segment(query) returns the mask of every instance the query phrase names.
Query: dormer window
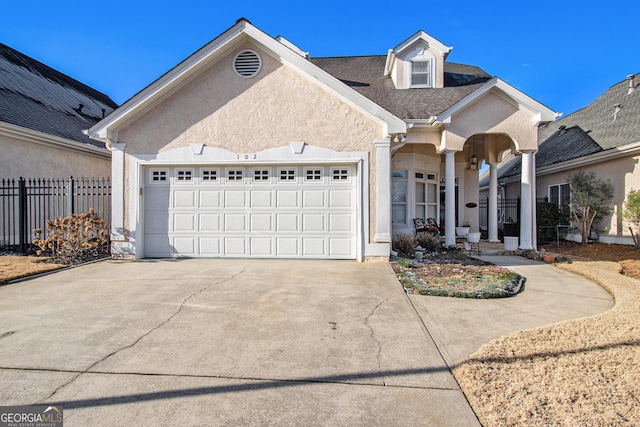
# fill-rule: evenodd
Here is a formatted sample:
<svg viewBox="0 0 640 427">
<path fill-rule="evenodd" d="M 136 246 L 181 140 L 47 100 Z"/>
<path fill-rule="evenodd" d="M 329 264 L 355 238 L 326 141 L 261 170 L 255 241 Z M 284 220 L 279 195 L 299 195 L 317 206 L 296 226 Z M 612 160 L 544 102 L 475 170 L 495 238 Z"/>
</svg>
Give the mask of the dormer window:
<svg viewBox="0 0 640 427">
<path fill-rule="evenodd" d="M 432 68 L 431 59 L 420 59 L 418 60 L 413 60 L 411 64 L 411 87 L 432 87 L 431 68 Z"/>
<path fill-rule="evenodd" d="M 435 57 L 426 49 L 421 47 L 416 49 L 406 57 L 408 67 L 407 74 L 407 87 L 414 88 L 429 88 L 434 87 L 435 63 Z"/>
</svg>

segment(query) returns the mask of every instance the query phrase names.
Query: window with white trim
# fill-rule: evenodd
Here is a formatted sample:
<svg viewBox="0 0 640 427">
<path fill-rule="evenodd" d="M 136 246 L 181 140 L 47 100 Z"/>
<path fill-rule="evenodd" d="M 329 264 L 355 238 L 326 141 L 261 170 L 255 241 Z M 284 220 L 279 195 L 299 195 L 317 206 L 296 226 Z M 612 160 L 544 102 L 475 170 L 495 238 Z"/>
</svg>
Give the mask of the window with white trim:
<svg viewBox="0 0 640 427">
<path fill-rule="evenodd" d="M 268 169 L 255 169 L 254 171 L 254 175 L 253 180 L 256 181 L 269 181 L 270 177 L 270 174 Z"/>
<path fill-rule="evenodd" d="M 191 182 L 193 178 L 193 171 L 189 169 L 180 169 L 176 171 L 176 176 L 175 178 L 177 182 Z"/>
<path fill-rule="evenodd" d="M 216 182 L 218 177 L 218 171 L 215 169 L 205 169 L 201 170 L 201 180 L 207 182 Z"/>
<path fill-rule="evenodd" d="M 322 181 L 322 169 L 306 169 L 305 172 L 305 180 L 308 181 L 313 181 L 318 182 Z"/>
<path fill-rule="evenodd" d="M 332 172 L 332 180 L 335 181 L 345 181 L 349 179 L 349 173 L 348 169 L 333 169 Z"/>
<path fill-rule="evenodd" d="M 421 59 L 422 60 L 413 60 L 411 66 L 411 87 L 432 87 L 431 80 L 432 80 L 431 71 L 431 60 L 429 59 L 425 60 Z"/>
<path fill-rule="evenodd" d="M 282 181 L 295 181 L 296 179 L 296 170 L 294 169 L 281 169 L 279 172 L 279 180 Z"/>
<path fill-rule="evenodd" d="M 410 88 L 430 88 L 435 87 L 435 73 L 436 59 L 434 55 L 428 51 L 426 47 L 418 47 L 405 58 L 406 62 L 406 85 Z"/>
<path fill-rule="evenodd" d="M 168 174 L 168 170 L 164 169 L 160 170 L 151 170 L 150 177 L 150 183 L 157 183 L 166 182 L 167 180 Z"/>
<path fill-rule="evenodd" d="M 237 170 L 227 170 L 227 180 L 230 181 L 235 181 L 235 182 L 239 181 L 243 181 L 243 172 L 242 168 Z"/>
<path fill-rule="evenodd" d="M 408 172 L 405 170 L 393 170 L 392 175 L 391 191 L 392 199 L 392 224 L 407 224 L 407 192 Z"/>
</svg>

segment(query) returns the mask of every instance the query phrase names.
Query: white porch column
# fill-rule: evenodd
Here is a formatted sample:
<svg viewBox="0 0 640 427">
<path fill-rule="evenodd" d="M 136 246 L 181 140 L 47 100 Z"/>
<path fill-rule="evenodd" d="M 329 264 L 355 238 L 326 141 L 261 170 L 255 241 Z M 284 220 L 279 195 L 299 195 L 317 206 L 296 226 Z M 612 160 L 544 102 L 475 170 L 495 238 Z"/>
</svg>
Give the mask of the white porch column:
<svg viewBox="0 0 640 427">
<path fill-rule="evenodd" d="M 375 141 L 376 165 L 376 183 L 377 187 L 376 196 L 376 226 L 375 230 L 374 241 L 378 243 L 391 243 L 391 170 L 390 139 L 386 138 Z"/>
<path fill-rule="evenodd" d="M 532 191 L 532 186 L 531 182 L 533 162 L 532 160 L 533 156 L 531 150 L 526 150 L 521 153 L 522 158 L 521 167 L 521 201 L 520 234 L 520 244 L 519 248 L 525 250 L 533 249 L 532 242 L 533 214 Z"/>
<path fill-rule="evenodd" d="M 445 246 L 452 246 L 456 244 L 455 237 L 455 151 L 446 150 L 445 153 L 446 158 L 445 167 Z"/>
<path fill-rule="evenodd" d="M 498 233 L 498 204 L 497 195 L 498 197 L 497 163 L 490 163 L 489 191 L 488 222 L 488 238 L 489 242 L 499 242 Z"/>
<path fill-rule="evenodd" d="M 538 246 L 537 239 L 537 193 L 536 166 L 536 162 L 535 151 L 531 157 L 532 161 L 531 172 L 531 183 L 532 205 L 532 222 L 531 226 L 532 232 L 532 248 L 537 251 Z"/>
</svg>

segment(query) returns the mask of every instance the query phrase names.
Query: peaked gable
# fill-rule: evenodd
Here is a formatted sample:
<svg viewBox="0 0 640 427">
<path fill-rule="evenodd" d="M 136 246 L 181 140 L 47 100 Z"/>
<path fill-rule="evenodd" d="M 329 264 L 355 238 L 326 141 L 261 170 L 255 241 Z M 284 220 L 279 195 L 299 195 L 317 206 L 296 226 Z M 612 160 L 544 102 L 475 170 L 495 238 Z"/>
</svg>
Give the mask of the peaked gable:
<svg viewBox="0 0 640 427">
<path fill-rule="evenodd" d="M 262 32 L 245 19 L 240 19 L 235 25 L 199 50 L 129 100 L 113 113 L 87 131 L 92 138 L 110 142 L 117 141 L 117 132 L 152 108 L 168 96 L 186 84 L 215 62 L 224 57 L 233 49 L 243 44 L 251 43 L 284 64 L 367 116 L 382 126 L 387 134 L 406 132 L 406 124 L 377 104 L 361 95 L 309 61 L 288 43 L 284 44 Z"/>
</svg>

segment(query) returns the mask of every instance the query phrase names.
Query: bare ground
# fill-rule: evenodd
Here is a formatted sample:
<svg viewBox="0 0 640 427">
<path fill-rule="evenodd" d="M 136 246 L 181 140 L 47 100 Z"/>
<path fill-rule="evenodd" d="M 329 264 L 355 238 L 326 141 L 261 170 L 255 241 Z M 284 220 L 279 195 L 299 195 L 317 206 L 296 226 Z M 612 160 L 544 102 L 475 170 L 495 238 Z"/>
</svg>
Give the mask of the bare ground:
<svg viewBox="0 0 640 427">
<path fill-rule="evenodd" d="M 488 426 L 511 426 L 516 425 L 539 426 L 629 426 L 640 425 L 640 308 L 639 252 L 631 246 L 595 243 L 583 246 L 568 244 L 547 249 L 574 259 L 572 263 L 556 265 L 562 268 L 584 276 L 601 285 L 613 295 L 616 304 L 613 309 L 597 316 L 560 323 L 503 337 L 485 345 L 454 369 L 454 374 L 483 425 Z"/>
</svg>

